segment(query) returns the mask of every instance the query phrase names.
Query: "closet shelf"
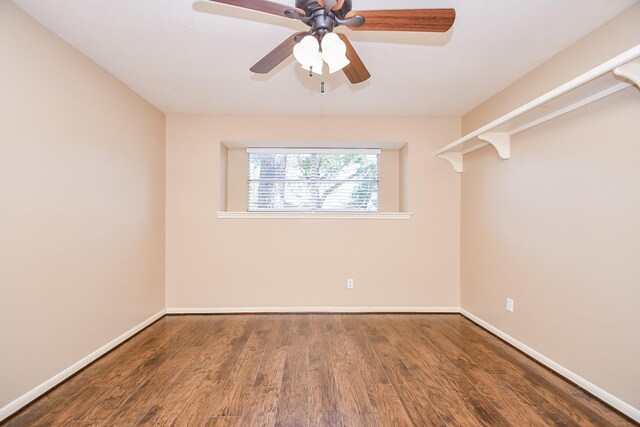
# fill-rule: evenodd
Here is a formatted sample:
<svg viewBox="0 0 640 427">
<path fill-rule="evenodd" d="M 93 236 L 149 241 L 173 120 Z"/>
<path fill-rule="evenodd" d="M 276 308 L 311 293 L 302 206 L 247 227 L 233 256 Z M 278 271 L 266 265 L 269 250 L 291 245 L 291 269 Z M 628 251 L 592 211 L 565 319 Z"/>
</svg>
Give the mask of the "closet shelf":
<svg viewBox="0 0 640 427">
<path fill-rule="evenodd" d="M 463 155 L 488 145 L 492 145 L 502 159 L 510 158 L 510 136 L 518 133 L 584 106 L 624 89 L 634 84 L 640 88 L 640 44 L 621 54 L 510 112 L 488 124 L 447 145 L 437 152 L 438 156 L 450 162 L 456 172 L 463 172 Z"/>
</svg>

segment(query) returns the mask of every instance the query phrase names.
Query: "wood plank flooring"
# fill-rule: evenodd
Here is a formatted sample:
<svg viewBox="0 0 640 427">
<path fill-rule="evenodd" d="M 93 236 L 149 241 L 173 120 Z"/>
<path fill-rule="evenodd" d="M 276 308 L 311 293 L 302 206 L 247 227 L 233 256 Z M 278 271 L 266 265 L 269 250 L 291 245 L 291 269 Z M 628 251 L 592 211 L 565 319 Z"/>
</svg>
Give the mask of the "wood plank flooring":
<svg viewBox="0 0 640 427">
<path fill-rule="evenodd" d="M 166 316 L 0 425 L 7 426 L 382 426 L 622 426 L 635 424 L 630 421 L 459 315 L 369 314 L 249 314 L 241 315 Z"/>
</svg>

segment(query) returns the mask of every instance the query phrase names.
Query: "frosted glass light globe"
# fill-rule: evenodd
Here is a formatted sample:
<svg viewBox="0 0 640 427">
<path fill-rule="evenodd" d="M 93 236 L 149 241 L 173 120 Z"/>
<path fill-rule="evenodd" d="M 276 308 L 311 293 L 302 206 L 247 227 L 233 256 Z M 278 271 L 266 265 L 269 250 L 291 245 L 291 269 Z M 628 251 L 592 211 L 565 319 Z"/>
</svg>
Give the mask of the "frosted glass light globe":
<svg viewBox="0 0 640 427">
<path fill-rule="evenodd" d="M 329 65 L 329 71 L 331 74 L 342 69 L 350 63 L 350 62 L 346 56 L 346 44 L 341 40 L 337 34 L 333 33 L 327 33 L 322 40 L 322 59 Z"/>
<path fill-rule="evenodd" d="M 310 70 L 316 74 L 322 74 L 323 63 L 323 59 L 318 41 L 314 36 L 307 35 L 294 47 L 293 52 L 295 58 L 304 70 Z"/>
</svg>

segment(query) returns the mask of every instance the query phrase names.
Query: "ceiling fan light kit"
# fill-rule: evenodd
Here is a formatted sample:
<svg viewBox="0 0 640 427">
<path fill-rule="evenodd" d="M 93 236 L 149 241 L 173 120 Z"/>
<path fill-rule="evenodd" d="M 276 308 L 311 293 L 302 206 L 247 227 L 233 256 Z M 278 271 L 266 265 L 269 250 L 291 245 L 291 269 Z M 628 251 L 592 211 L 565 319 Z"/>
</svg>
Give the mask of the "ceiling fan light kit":
<svg viewBox="0 0 640 427">
<path fill-rule="evenodd" d="M 320 44 L 315 35 L 306 35 L 293 49 L 293 55 L 303 69 L 322 76 L 323 63 L 326 62 L 329 67 L 329 73 L 332 74 L 350 64 L 350 62 L 346 55 L 347 48 L 344 42 L 334 33 L 327 33 L 322 39 Z"/>
<path fill-rule="evenodd" d="M 267 74 L 292 54 L 304 70 L 321 75 L 324 62 L 328 64 L 330 74 L 342 70 L 352 84 L 364 82 L 371 76 L 345 34 L 333 33 L 334 28 L 342 25 L 354 30 L 385 31 L 448 32 L 455 20 L 455 9 L 420 9 L 396 10 L 352 11 L 351 0 L 296 0 L 295 8 L 264 0 L 209 0 L 216 2 L 298 20 L 310 27 L 307 33 L 297 33 L 287 39 L 249 69 L 254 73 Z"/>
</svg>

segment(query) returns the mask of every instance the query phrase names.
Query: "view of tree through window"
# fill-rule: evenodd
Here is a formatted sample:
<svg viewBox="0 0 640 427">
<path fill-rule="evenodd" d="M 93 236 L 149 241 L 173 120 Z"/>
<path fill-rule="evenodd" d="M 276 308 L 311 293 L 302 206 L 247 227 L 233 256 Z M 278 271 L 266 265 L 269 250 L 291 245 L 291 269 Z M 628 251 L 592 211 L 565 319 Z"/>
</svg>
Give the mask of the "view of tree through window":
<svg viewBox="0 0 640 427">
<path fill-rule="evenodd" d="M 378 211 L 379 150 L 282 149 L 248 149 L 248 211 Z"/>
</svg>

